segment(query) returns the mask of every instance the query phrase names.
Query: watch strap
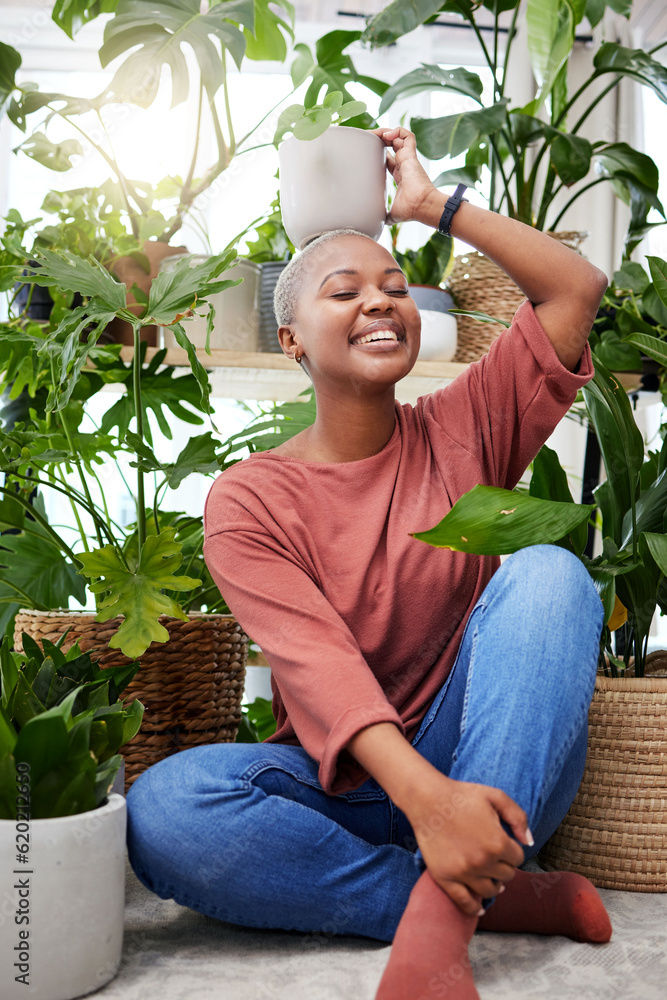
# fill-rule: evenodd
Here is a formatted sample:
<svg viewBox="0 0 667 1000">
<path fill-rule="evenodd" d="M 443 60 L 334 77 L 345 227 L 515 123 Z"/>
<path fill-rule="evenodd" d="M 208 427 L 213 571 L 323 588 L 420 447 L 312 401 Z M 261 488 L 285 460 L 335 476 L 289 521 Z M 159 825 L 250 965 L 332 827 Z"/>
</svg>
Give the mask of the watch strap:
<svg viewBox="0 0 667 1000">
<path fill-rule="evenodd" d="M 438 231 L 447 237 L 451 236 L 450 229 L 453 218 L 462 201 L 469 201 L 462 197 L 464 193 L 467 189 L 467 185 L 463 184 L 459 184 L 452 195 L 447 199 L 438 227 Z"/>
</svg>

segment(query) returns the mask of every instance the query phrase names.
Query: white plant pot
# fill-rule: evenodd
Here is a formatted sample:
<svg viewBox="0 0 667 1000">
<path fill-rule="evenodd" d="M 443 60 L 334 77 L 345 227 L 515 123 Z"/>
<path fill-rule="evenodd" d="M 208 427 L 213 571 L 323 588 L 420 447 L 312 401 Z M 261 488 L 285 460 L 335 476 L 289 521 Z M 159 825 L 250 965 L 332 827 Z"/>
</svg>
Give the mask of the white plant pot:
<svg viewBox="0 0 667 1000">
<path fill-rule="evenodd" d="M 208 297 L 215 311 L 214 325 L 210 340 L 210 349 L 217 349 L 250 352 L 257 352 L 259 329 L 259 313 L 260 267 L 255 262 L 240 258 L 237 263 L 219 276 L 220 280 L 244 278 L 242 283 Z M 204 315 L 181 321 L 188 337 L 195 347 L 204 349 L 206 342 L 206 317 L 209 308 L 205 306 L 200 311 Z M 179 255 L 166 258 L 160 267 L 161 271 L 173 269 L 176 263 L 188 256 L 192 267 L 208 259 L 200 255 Z M 162 345 L 167 348 L 179 347 L 170 327 L 160 327 Z"/>
<path fill-rule="evenodd" d="M 340 228 L 354 228 L 376 239 L 381 236 L 386 216 L 386 189 L 385 146 L 381 139 L 371 132 L 344 126 L 333 126 L 314 140 L 298 140 L 292 135 L 286 137 L 279 150 L 280 174 L 280 201 L 284 228 L 295 246 L 302 248 L 308 241 L 325 232 Z"/>
<path fill-rule="evenodd" d="M 29 821 L 28 830 L 14 820 L 0 820 L 0 964 L 3 1000 L 71 1000 L 99 989 L 114 977 L 120 964 L 123 935 L 125 865 L 126 803 L 124 797 L 111 793 L 105 806 L 73 816 Z M 17 861 L 20 845 L 28 843 L 28 864 Z"/>
<path fill-rule="evenodd" d="M 453 304 L 451 296 L 443 289 L 430 286 L 410 285 L 410 294 L 416 302 L 419 309 L 422 324 L 421 331 L 421 343 L 418 356 L 419 360 L 452 361 L 457 350 L 457 318 L 448 311 Z"/>
</svg>

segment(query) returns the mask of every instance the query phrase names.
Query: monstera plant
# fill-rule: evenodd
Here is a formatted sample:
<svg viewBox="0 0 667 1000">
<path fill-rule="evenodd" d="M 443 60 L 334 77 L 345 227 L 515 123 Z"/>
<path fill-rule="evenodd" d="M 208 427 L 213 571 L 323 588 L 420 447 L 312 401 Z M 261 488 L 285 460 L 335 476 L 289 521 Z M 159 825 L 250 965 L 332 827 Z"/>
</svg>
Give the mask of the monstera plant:
<svg viewBox="0 0 667 1000">
<path fill-rule="evenodd" d="M 441 14 L 458 14 L 470 27 L 478 42 L 483 63 L 492 72 L 492 102 L 484 102 L 481 76 L 463 67 L 453 69 L 424 64 L 399 78 L 383 95 L 379 113 L 389 110 L 396 99 L 429 91 L 452 92 L 470 98 L 473 109 L 442 117 L 410 119 L 420 153 L 436 162 L 465 153 L 465 166 L 444 170 L 435 182 L 438 187 L 458 183 L 477 184 L 483 166 L 490 169 L 489 207 L 543 230 L 555 230 L 572 204 L 596 184 L 611 183 L 616 193 L 632 208 L 625 249 L 628 255 L 652 225 L 646 221 L 651 207 L 665 217 L 658 195 L 658 170 L 651 158 L 623 142 L 592 141 L 581 134 L 583 126 L 599 102 L 625 78 L 651 89 L 663 102 L 667 102 L 667 69 L 653 57 L 659 46 L 648 52 L 604 40 L 594 53 L 592 71 L 573 94 L 568 89 L 567 68 L 575 42 L 575 33 L 585 18 L 594 29 L 609 11 L 629 18 L 632 0 L 449 0 L 395 0 L 369 21 L 363 37 L 373 48 L 391 44 L 420 25 L 433 22 Z M 520 10 L 525 11 L 525 31 L 520 42 L 528 48 L 537 94 L 526 106 L 513 107 L 505 91 L 511 59 L 517 50 L 517 21 Z"/>
</svg>

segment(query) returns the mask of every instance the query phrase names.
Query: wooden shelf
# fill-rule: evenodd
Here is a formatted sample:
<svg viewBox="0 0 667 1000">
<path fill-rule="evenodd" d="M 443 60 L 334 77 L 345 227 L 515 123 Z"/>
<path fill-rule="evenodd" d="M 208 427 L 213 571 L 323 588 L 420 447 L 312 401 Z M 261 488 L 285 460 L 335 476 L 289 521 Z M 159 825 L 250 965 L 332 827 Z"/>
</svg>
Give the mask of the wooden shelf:
<svg viewBox="0 0 667 1000">
<path fill-rule="evenodd" d="M 212 350 L 210 356 L 201 348 L 195 352 L 204 367 L 211 370 L 211 382 L 213 395 L 223 398 L 281 400 L 293 399 L 310 385 L 308 377 L 293 361 L 281 354 L 271 353 Z M 467 368 L 466 364 L 438 361 L 417 361 L 411 373 L 397 385 L 397 398 L 402 402 L 415 402 L 417 398 L 452 380 Z M 179 368 L 189 368 L 186 351 L 172 348 L 167 350 L 163 363 Z M 121 351 L 121 357 L 126 363 L 134 356 L 132 347 L 124 347 Z M 147 348 L 146 360 L 151 360 L 158 348 Z"/>
</svg>

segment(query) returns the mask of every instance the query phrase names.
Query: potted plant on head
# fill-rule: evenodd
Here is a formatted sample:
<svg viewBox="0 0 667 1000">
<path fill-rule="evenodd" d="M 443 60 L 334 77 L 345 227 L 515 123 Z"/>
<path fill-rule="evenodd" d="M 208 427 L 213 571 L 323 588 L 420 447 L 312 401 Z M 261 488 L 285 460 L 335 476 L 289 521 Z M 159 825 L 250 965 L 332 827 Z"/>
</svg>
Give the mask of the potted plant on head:
<svg viewBox="0 0 667 1000">
<path fill-rule="evenodd" d="M 647 453 L 628 398 L 617 379 L 596 358 L 594 379 L 582 389 L 589 421 L 600 444 L 607 479 L 594 490 L 596 506 L 573 504 L 566 477 L 554 452 L 544 446 L 534 463 L 529 493 L 478 486 L 458 500 L 437 527 L 414 536 L 427 543 L 460 551 L 491 555 L 508 554 L 529 544 L 554 543 L 567 547 L 583 560 L 599 593 L 605 613 L 597 681 L 590 710 L 588 759 L 580 790 L 566 818 L 540 854 L 540 861 L 548 868 L 566 868 L 584 874 L 600 887 L 667 892 L 666 817 L 654 798 L 667 770 L 667 652 L 647 653 L 650 625 L 657 611 L 667 614 L 667 440 L 659 452 Z M 594 512 L 603 550 L 593 558 L 585 556 L 588 517 Z M 648 348 L 663 367 L 667 364 L 667 340 L 655 338 Z M 645 333 L 629 333 L 624 340 L 635 347 L 650 340 Z M 656 285 L 663 302 L 667 305 L 667 285 Z"/>
<path fill-rule="evenodd" d="M 630 17 L 631 3 L 582 3 L 509 0 L 501 3 L 434 2 L 415 5 L 411 0 L 395 0 L 369 21 L 363 37 L 373 48 L 391 44 L 420 25 L 432 21 L 439 11 L 458 14 L 472 29 L 480 47 L 483 62 L 492 74 L 492 104 L 484 104 L 482 78 L 464 67 L 452 69 L 425 64 L 399 78 L 382 96 L 379 115 L 388 110 L 396 99 L 430 91 L 455 93 L 470 98 L 474 109 L 436 118 L 412 118 L 410 125 L 416 136 L 418 150 L 430 160 L 439 161 L 465 153 L 465 166 L 444 170 L 435 181 L 437 186 L 478 183 L 483 167 L 490 172 L 489 207 L 553 235 L 577 250 L 585 233 L 556 232 L 565 214 L 582 195 L 598 184 L 607 183 L 632 208 L 625 249 L 628 255 L 653 224 L 646 221 L 651 207 L 665 217 L 658 195 L 658 170 L 652 159 L 623 142 L 594 141 L 581 135 L 592 111 L 625 77 L 652 89 L 662 101 L 667 101 L 667 74 L 652 53 L 605 41 L 596 48 L 592 70 L 573 94 L 568 91 L 567 68 L 575 43 L 575 29 L 585 16 L 593 28 L 603 19 L 607 10 Z M 508 322 L 524 296 L 496 265 L 475 251 L 458 257 L 448 282 L 461 310 L 482 312 Z M 526 11 L 525 37 L 536 87 L 535 99 L 520 107 L 512 107 L 506 90 L 520 7 Z M 459 349 L 456 360 L 466 362 L 477 360 L 504 327 L 463 315 L 459 321 Z M 483 10 L 485 31 L 490 17 L 492 45 L 487 45 L 476 17 Z"/>
<path fill-rule="evenodd" d="M 23 636 L 24 654 L 11 654 L 6 638 L 0 647 L 0 893 L 13 918 L 0 937 L 0 964 L 3 969 L 3 997 L 9 1000 L 29 995 L 45 1000 L 66 1000 L 94 991 L 113 978 L 120 964 L 123 937 L 126 809 L 124 797 L 111 790 L 122 761 L 117 749 L 137 735 L 144 708 L 138 700 L 121 702 L 119 698 L 138 669 L 138 663 L 102 671 L 75 645 L 65 654 L 59 646 L 45 642 L 43 650 L 28 636 Z"/>
<path fill-rule="evenodd" d="M 457 324 L 454 314 L 449 311 L 455 306 L 452 296 L 440 284 L 446 279 L 453 260 L 453 240 L 436 231 L 420 249 L 399 251 L 397 245 L 400 226 L 394 223 L 391 227 L 392 252 L 407 278 L 411 295 L 418 306 L 422 322 L 419 359 L 449 361 L 454 358 L 457 348 Z"/>
</svg>

